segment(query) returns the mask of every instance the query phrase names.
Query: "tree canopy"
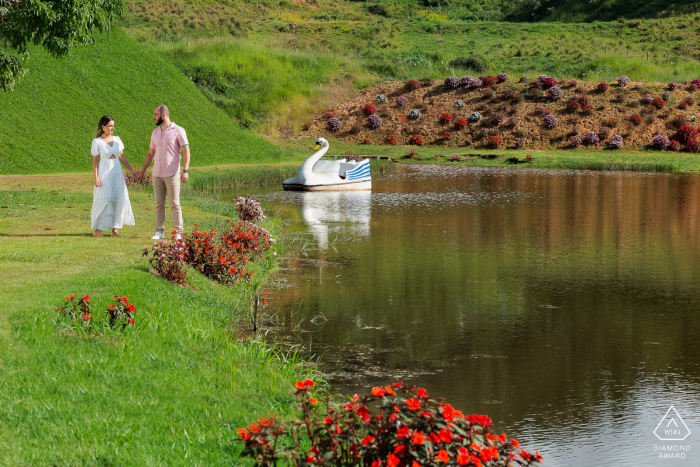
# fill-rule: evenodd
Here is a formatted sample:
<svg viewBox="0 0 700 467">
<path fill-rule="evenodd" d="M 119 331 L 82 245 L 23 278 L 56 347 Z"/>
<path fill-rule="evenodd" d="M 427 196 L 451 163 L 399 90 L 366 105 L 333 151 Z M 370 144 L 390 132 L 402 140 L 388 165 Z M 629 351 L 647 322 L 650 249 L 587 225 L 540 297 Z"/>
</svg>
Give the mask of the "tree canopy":
<svg viewBox="0 0 700 467">
<path fill-rule="evenodd" d="M 92 43 L 94 39 L 93 35 L 96 30 L 103 31 L 113 22 L 123 16 L 127 11 L 125 0 L 0 0 L 0 38 L 6 46 L 0 53 L 0 85 L 5 92 L 13 89 L 17 81 L 28 71 L 27 67 L 31 45 L 42 46 L 55 57 L 66 56 L 74 47 Z"/>
</svg>

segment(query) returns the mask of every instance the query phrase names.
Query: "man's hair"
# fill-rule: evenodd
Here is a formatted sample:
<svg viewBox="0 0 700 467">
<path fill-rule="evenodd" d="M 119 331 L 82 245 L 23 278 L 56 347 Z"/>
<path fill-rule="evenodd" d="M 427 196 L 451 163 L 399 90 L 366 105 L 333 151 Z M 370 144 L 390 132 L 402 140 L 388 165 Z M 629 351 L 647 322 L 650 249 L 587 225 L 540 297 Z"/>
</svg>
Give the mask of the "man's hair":
<svg viewBox="0 0 700 467">
<path fill-rule="evenodd" d="M 165 115 L 169 117 L 169 110 L 167 106 L 165 105 L 159 105 L 157 108 L 157 109 L 160 113 Z"/>
</svg>

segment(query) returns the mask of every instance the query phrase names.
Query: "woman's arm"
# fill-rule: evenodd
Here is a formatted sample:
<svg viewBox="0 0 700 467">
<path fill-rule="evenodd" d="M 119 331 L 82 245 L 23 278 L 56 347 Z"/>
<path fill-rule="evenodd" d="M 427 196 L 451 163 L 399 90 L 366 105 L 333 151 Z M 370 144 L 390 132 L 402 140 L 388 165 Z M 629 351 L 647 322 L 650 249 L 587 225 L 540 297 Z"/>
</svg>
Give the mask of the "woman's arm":
<svg viewBox="0 0 700 467">
<path fill-rule="evenodd" d="M 100 156 L 93 156 L 93 165 L 94 183 L 95 187 L 100 187 L 101 185 L 101 181 L 99 180 L 98 173 L 98 168 L 100 160 Z"/>
<path fill-rule="evenodd" d="M 119 159 L 120 161 L 127 169 L 132 175 L 135 173 L 135 170 L 133 169 L 123 153 L 123 151 L 120 151 L 119 155 Z"/>
</svg>

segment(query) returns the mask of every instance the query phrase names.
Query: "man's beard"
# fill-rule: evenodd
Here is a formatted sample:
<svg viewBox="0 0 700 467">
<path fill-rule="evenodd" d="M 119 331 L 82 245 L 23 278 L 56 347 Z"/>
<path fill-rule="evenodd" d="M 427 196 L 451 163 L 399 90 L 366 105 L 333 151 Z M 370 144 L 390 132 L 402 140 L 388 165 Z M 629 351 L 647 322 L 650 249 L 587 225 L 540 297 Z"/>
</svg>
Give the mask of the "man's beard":
<svg viewBox="0 0 700 467">
<path fill-rule="evenodd" d="M 163 117 L 162 116 L 158 118 L 155 123 L 156 126 L 160 126 L 164 121 Z"/>
</svg>

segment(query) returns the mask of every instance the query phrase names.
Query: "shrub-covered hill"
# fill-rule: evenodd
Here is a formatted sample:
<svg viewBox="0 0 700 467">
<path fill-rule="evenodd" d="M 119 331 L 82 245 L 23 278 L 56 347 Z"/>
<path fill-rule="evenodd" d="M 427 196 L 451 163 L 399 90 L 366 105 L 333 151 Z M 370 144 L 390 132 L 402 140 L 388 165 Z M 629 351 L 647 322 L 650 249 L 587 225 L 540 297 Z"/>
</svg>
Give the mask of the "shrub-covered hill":
<svg viewBox="0 0 700 467">
<path fill-rule="evenodd" d="M 170 106 L 172 120 L 187 130 L 192 152 L 192 165 L 197 166 L 227 163 L 272 162 L 294 158 L 291 153 L 269 143 L 237 125 L 225 112 L 211 103 L 188 78 L 167 61 L 118 30 L 112 30 L 110 41 L 106 34 L 99 37 L 94 45 L 78 49 L 65 59 L 55 59 L 38 50 L 32 54 L 29 73 L 12 93 L 0 93 L 0 174 L 91 171 L 90 143 L 99 118 L 110 114 L 115 120 L 115 134 L 121 137 L 126 147 L 125 153 L 132 164 L 141 165 L 149 146 L 150 134 L 155 127 L 152 117 L 154 107 L 162 102 Z"/>
<path fill-rule="evenodd" d="M 417 144 L 448 147 L 517 148 L 535 150 L 580 148 L 603 149 L 643 149 L 652 147 L 654 138 L 660 135 L 680 141 L 679 150 L 700 151 L 700 143 L 689 141 L 697 139 L 695 114 L 698 110 L 694 96 L 698 88 L 690 83 L 671 85 L 656 83 L 633 82 L 623 85 L 592 82 L 558 82 L 552 78 L 537 80 L 527 88 L 525 82 L 510 81 L 489 85 L 458 85 L 453 88 L 442 82 L 412 82 L 415 88 L 411 90 L 409 82 L 386 82 L 360 92 L 351 100 L 337 105 L 318 115 L 305 126 L 311 136 L 321 135 L 331 140 L 372 144 Z M 615 136 L 622 137 L 622 145 L 617 145 Z M 689 127 L 678 133 L 682 126 Z"/>
</svg>

